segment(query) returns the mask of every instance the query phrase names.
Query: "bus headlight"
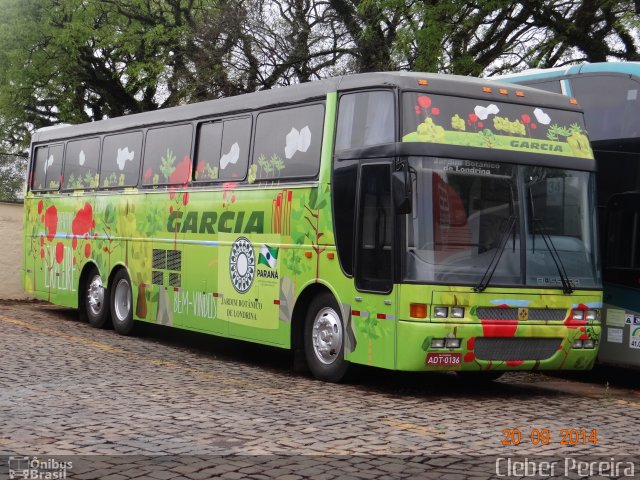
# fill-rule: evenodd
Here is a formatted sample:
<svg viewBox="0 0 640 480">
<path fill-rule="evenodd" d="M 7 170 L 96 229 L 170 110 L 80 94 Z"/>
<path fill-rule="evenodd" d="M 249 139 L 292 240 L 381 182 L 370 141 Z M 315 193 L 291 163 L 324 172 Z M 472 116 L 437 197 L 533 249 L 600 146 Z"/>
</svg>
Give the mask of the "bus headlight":
<svg viewBox="0 0 640 480">
<path fill-rule="evenodd" d="M 590 340 L 583 340 L 583 342 L 582 344 L 584 349 L 591 349 L 595 348 L 595 344 L 594 340 L 588 339 Z"/>
<path fill-rule="evenodd" d="M 572 348 L 575 349 L 582 349 L 583 347 L 583 341 L 581 340 L 575 340 L 573 343 Z"/>
<path fill-rule="evenodd" d="M 586 316 L 586 320 L 591 322 L 597 320 L 598 316 L 598 310 L 588 310 Z"/>
<path fill-rule="evenodd" d="M 445 340 L 443 339 L 432 339 L 431 342 L 431 348 L 438 349 L 444 348 L 445 344 Z"/>
<path fill-rule="evenodd" d="M 456 338 L 446 338 L 445 341 L 445 348 L 460 348 L 461 340 Z"/>
<path fill-rule="evenodd" d="M 584 311 L 579 309 L 574 309 L 572 312 L 572 320 L 575 321 L 580 321 L 584 320 Z"/>
<path fill-rule="evenodd" d="M 454 318 L 463 318 L 464 316 L 464 308 L 462 307 L 452 307 L 451 310 L 451 317 Z"/>
<path fill-rule="evenodd" d="M 439 318 L 446 318 L 448 315 L 448 308 L 446 307 L 435 307 L 434 310 L 434 317 Z"/>
</svg>

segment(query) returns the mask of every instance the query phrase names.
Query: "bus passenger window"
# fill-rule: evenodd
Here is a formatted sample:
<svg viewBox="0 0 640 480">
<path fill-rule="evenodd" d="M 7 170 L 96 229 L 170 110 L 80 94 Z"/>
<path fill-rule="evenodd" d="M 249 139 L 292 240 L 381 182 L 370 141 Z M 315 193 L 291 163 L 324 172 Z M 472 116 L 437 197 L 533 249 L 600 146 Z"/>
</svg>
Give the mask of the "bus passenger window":
<svg viewBox="0 0 640 480">
<path fill-rule="evenodd" d="M 143 171 L 143 185 L 150 185 L 166 184 L 175 185 L 182 185 L 187 183 L 190 179 L 191 165 L 192 161 L 190 156 L 192 135 L 192 125 L 179 125 L 152 129 L 147 132 Z"/>
<path fill-rule="evenodd" d="M 251 118 L 242 118 L 223 121 L 222 145 L 219 164 L 218 179 L 226 181 L 241 181 L 246 177 L 250 139 L 251 127 Z"/>
<path fill-rule="evenodd" d="M 64 149 L 64 145 L 58 143 L 58 145 L 38 147 L 36 150 L 35 161 L 33 167 L 32 182 L 31 187 L 35 190 L 57 190 L 60 186 L 60 182 L 62 174 L 62 164 Z"/>
<path fill-rule="evenodd" d="M 134 186 L 138 184 L 139 171 L 142 141 L 142 132 L 130 132 L 105 137 L 103 144 L 100 177 L 100 186 L 104 188 Z"/>
<path fill-rule="evenodd" d="M 319 170 L 324 118 L 324 108 L 322 104 L 312 105 L 262 113 L 258 115 L 252 167 L 255 171 L 257 180 L 275 180 L 286 178 L 314 177 Z"/>
<path fill-rule="evenodd" d="M 32 166 L 31 183 L 30 187 L 34 190 L 42 190 L 46 189 L 46 176 L 48 156 L 48 146 L 37 147 L 35 151 L 35 160 Z"/>
<path fill-rule="evenodd" d="M 199 126 L 196 151 L 195 180 L 198 181 L 217 180 L 219 176 L 219 165 L 223 123 L 221 122 L 203 124 Z"/>
<path fill-rule="evenodd" d="M 98 170 L 100 146 L 100 138 L 92 138 L 78 141 L 72 141 L 68 143 L 65 156 L 64 177 L 63 189 L 79 189 L 96 188 L 98 185 Z"/>
</svg>

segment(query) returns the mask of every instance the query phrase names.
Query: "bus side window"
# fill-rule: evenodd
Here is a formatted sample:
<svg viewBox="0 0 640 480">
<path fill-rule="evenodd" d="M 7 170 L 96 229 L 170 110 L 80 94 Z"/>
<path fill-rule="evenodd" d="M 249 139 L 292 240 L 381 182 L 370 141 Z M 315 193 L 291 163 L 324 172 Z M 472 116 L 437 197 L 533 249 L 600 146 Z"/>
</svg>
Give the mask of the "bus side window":
<svg viewBox="0 0 640 480">
<path fill-rule="evenodd" d="M 219 165 L 218 178 L 225 181 L 241 181 L 246 177 L 248 162 L 251 128 L 251 118 L 246 117 L 236 119 L 226 120 L 223 122 L 222 143 L 221 153 Z"/>
<path fill-rule="evenodd" d="M 100 177 L 100 186 L 104 188 L 132 186 L 136 186 L 138 181 L 142 141 L 142 133 L 138 131 L 106 136 L 103 143 Z"/>
<path fill-rule="evenodd" d="M 204 181 L 217 180 L 219 176 L 219 166 L 222 137 L 223 122 L 216 122 L 214 123 L 207 123 L 199 125 L 196 150 L 195 181 Z"/>
<path fill-rule="evenodd" d="M 37 147 L 35 154 L 35 161 L 33 165 L 32 180 L 31 188 L 34 190 L 59 190 L 62 173 L 62 164 L 64 152 L 64 144 Z"/>
<path fill-rule="evenodd" d="M 98 171 L 100 144 L 100 138 L 92 138 L 75 141 L 70 141 L 67 145 L 65 157 L 64 176 L 63 189 L 77 189 L 96 188 L 98 185 Z"/>
<path fill-rule="evenodd" d="M 392 285 L 392 256 L 393 228 L 394 216 L 391 204 L 391 190 L 390 185 L 391 173 L 390 164 L 362 165 L 361 172 L 360 194 L 358 228 L 359 232 L 357 250 L 357 258 L 356 287 L 361 290 L 384 292 L 390 292 Z"/>
<path fill-rule="evenodd" d="M 393 142 L 395 138 L 395 105 L 393 91 L 370 91 L 346 94 L 340 96 L 335 150 L 338 151 Z"/>
<path fill-rule="evenodd" d="M 260 113 L 257 118 L 257 122 L 253 162 L 257 180 L 277 180 L 285 178 L 303 178 L 316 176 L 319 170 L 324 118 L 324 107 L 320 104 L 316 104 Z"/>
<path fill-rule="evenodd" d="M 47 145 L 35 148 L 35 160 L 32 165 L 31 182 L 30 187 L 34 190 L 42 190 L 46 189 L 46 178 L 48 155 L 49 148 Z"/>
<path fill-rule="evenodd" d="M 192 134 L 192 126 L 188 124 L 151 129 L 147 132 L 146 138 L 143 171 L 143 185 L 156 185 L 160 184 L 185 185 L 190 179 L 191 166 L 192 162 L 190 157 Z"/>
</svg>

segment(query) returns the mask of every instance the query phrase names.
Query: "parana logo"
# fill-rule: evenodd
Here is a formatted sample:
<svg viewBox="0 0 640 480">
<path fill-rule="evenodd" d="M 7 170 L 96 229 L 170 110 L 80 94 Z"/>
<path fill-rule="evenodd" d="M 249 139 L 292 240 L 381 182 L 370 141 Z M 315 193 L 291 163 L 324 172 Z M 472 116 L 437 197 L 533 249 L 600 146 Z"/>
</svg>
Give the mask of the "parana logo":
<svg viewBox="0 0 640 480">
<path fill-rule="evenodd" d="M 255 254 L 252 246 L 249 240 L 244 237 L 238 237 L 232 246 L 229 261 L 231 281 L 235 289 L 240 293 L 245 293 L 251 288 L 254 278 L 256 269 Z"/>
<path fill-rule="evenodd" d="M 517 140 L 512 140 L 510 143 L 511 147 L 515 148 L 526 149 L 544 152 L 563 152 L 562 146 L 552 143 L 524 140 L 523 141 Z"/>
</svg>

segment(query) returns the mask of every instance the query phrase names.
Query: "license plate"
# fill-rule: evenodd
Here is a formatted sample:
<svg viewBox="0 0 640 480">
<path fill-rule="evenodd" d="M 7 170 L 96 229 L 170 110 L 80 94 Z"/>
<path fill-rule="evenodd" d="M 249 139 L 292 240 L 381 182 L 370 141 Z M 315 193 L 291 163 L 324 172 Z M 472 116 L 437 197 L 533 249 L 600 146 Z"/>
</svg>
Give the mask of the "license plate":
<svg viewBox="0 0 640 480">
<path fill-rule="evenodd" d="M 426 358 L 426 364 L 429 366 L 461 366 L 461 353 L 429 353 Z"/>
</svg>

